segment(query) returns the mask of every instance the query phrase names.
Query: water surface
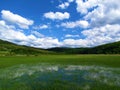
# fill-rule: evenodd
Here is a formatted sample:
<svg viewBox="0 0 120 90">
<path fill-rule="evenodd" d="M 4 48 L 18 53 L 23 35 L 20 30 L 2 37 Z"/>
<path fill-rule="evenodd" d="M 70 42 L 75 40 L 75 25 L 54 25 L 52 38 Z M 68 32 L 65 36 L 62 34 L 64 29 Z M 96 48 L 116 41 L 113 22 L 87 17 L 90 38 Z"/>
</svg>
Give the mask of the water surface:
<svg viewBox="0 0 120 90">
<path fill-rule="evenodd" d="M 62 90 L 60 89 L 69 90 L 91 90 L 96 89 L 103 88 L 103 90 L 111 89 L 120 89 L 120 68 L 115 68 L 99 66 L 91 65 L 93 66 L 72 65 L 68 65 L 46 64 L 42 63 L 44 64 L 25 65 L 25 64 L 11 67 L 3 69 L 0 69 L 0 90 L 11 90 L 15 89 L 20 90 L 55 90 L 57 89 Z"/>
</svg>

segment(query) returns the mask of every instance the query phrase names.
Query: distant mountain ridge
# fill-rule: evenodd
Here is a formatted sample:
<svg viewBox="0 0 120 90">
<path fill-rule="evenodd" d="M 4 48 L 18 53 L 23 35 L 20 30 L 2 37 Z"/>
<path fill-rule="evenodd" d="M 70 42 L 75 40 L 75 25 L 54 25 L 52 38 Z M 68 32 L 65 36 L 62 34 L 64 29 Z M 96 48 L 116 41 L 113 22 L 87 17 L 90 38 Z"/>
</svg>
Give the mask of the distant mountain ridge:
<svg viewBox="0 0 120 90">
<path fill-rule="evenodd" d="M 0 55 L 7 55 L 5 56 L 10 55 L 34 55 L 49 54 L 120 54 L 120 41 L 112 43 L 107 44 L 94 47 L 90 48 L 67 48 L 59 47 L 47 49 L 43 49 L 31 47 L 27 46 L 17 45 L 7 41 L 0 40 Z"/>
<path fill-rule="evenodd" d="M 73 54 L 120 54 L 120 41 L 112 43 L 111 43 L 98 46 L 90 48 L 59 48 L 61 47 L 56 48 L 46 49 L 49 51 L 53 51 L 57 53 Z"/>
<path fill-rule="evenodd" d="M 52 51 L 48 51 L 43 49 L 36 48 L 27 46 L 17 45 L 7 41 L 0 40 L 0 55 L 34 55 L 47 54 L 53 54 L 53 52 Z"/>
</svg>

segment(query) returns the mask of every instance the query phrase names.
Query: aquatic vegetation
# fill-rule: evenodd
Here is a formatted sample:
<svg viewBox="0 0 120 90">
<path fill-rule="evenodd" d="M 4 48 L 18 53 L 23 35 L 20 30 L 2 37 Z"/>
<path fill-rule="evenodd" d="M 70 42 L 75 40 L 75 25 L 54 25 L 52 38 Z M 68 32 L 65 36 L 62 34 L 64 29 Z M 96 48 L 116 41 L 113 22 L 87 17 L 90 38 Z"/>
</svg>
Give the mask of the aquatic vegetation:
<svg viewBox="0 0 120 90">
<path fill-rule="evenodd" d="M 16 89 L 19 88 L 19 90 L 36 90 L 40 89 L 45 90 L 54 90 L 62 88 L 62 89 L 67 90 L 67 89 L 71 90 L 75 89 L 76 90 L 90 90 L 92 89 L 101 87 L 102 84 L 104 86 L 102 90 L 107 90 L 105 89 L 104 88 L 115 88 L 120 89 L 120 68 L 115 68 L 99 66 L 91 65 L 69 65 L 51 64 L 42 63 L 38 64 L 24 64 L 13 66 L 8 68 L 0 69 L 0 88 L 1 90 L 3 89 L 7 90 L 8 88 L 12 90 L 12 89 Z M 94 84 L 94 88 L 93 86 Z"/>
</svg>

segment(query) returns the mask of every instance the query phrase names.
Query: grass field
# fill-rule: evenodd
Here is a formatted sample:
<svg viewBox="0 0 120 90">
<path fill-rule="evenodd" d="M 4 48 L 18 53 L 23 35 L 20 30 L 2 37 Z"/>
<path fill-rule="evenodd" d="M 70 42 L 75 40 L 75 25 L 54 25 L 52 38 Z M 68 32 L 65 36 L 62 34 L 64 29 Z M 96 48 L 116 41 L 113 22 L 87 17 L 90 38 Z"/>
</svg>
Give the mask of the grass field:
<svg viewBox="0 0 120 90">
<path fill-rule="evenodd" d="M 3 68 L 19 64 L 28 64 L 32 63 L 30 64 L 39 63 L 49 63 L 53 64 L 51 63 L 56 64 L 71 64 L 86 65 L 101 65 L 113 67 L 120 67 L 120 55 L 43 55 L 39 56 L 1 56 L 0 59 L 0 68 Z"/>
<path fill-rule="evenodd" d="M 0 90 L 120 90 L 120 55 L 42 55 L 40 56 L 0 56 Z"/>
</svg>

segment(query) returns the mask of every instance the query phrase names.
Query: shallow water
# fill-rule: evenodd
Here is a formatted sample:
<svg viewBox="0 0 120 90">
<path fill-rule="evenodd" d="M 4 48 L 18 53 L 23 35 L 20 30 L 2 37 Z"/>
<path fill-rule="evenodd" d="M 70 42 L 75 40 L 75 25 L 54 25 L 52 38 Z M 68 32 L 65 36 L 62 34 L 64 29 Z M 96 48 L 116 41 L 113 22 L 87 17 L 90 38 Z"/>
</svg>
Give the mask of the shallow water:
<svg viewBox="0 0 120 90">
<path fill-rule="evenodd" d="M 91 66 L 73 65 L 59 65 L 41 64 L 36 64 L 34 65 L 20 65 L 7 68 L 3 69 L 0 69 L 0 89 L 9 90 L 17 89 L 18 90 L 39 90 L 37 89 L 55 90 L 58 88 L 62 88 L 71 90 L 75 89 L 76 90 L 88 90 L 101 87 L 109 89 L 109 87 L 111 88 L 115 88 L 120 89 L 120 68 L 114 68 L 98 66 Z"/>
</svg>

